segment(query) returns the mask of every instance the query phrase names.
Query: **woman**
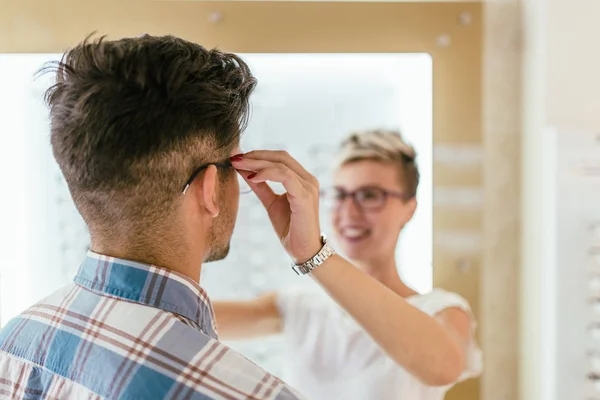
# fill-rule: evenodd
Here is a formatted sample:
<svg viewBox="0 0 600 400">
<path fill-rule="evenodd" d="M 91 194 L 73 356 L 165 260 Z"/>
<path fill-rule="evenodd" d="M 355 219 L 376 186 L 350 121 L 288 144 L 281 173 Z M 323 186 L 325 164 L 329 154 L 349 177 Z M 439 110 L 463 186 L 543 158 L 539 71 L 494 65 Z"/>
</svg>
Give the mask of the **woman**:
<svg viewBox="0 0 600 400">
<path fill-rule="evenodd" d="M 402 282 L 395 260 L 395 250 L 401 230 L 411 219 L 417 206 L 415 196 L 419 180 L 414 151 L 397 132 L 369 131 L 352 135 L 342 144 L 334 176 L 334 187 L 322 191 L 321 197 L 329 207 L 338 251 L 346 256 L 356 268 L 334 270 L 327 268 L 313 270 L 310 274 L 317 284 L 315 289 L 285 289 L 249 302 L 216 302 L 214 306 L 221 339 L 244 339 L 279 333 L 285 334 L 290 362 L 284 379 L 309 398 L 319 400 L 345 399 L 368 400 L 406 399 L 417 400 L 439 400 L 457 382 L 479 375 L 481 371 L 481 355 L 473 337 L 475 324 L 468 303 L 459 295 L 439 289 L 421 295 Z"/>
</svg>

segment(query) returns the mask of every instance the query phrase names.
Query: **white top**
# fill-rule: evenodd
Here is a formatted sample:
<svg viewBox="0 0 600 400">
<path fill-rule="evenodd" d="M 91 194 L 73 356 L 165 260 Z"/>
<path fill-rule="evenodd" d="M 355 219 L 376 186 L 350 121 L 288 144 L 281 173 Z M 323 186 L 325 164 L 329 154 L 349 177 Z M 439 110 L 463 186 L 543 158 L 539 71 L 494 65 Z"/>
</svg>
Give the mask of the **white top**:
<svg viewBox="0 0 600 400">
<path fill-rule="evenodd" d="M 391 360 L 350 316 L 320 289 L 301 288 L 287 289 L 278 293 L 278 306 L 284 321 L 284 334 L 287 343 L 288 359 L 293 361 L 287 366 L 282 379 L 312 400 L 330 400 L 334 399 L 355 400 L 441 400 L 453 385 L 438 387 L 427 386 Z M 459 295 L 437 288 L 426 294 L 411 296 L 405 300 L 431 316 L 449 308 L 457 307 L 466 311 L 471 316 L 473 332 L 476 325 L 467 301 Z M 458 382 L 477 376 L 482 372 L 482 354 L 474 340 L 468 347 L 466 358 L 466 367 Z"/>
</svg>

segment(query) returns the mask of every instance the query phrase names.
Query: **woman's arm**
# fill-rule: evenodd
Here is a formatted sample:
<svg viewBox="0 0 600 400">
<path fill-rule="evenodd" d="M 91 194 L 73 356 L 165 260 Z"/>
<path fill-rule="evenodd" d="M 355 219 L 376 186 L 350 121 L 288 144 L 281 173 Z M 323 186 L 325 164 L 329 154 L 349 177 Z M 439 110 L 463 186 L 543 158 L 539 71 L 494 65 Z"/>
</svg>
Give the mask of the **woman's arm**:
<svg viewBox="0 0 600 400">
<path fill-rule="evenodd" d="M 354 267 L 340 256 L 334 255 L 319 267 L 312 271 L 311 275 L 337 303 L 349 313 L 396 363 L 428 385 L 439 386 L 450 384 L 456 381 L 464 369 L 465 363 L 465 346 L 471 338 L 470 321 L 466 313 L 458 308 L 451 308 L 443 311 L 434 318 L 416 308 L 378 281 Z"/>
<path fill-rule="evenodd" d="M 276 334 L 281 332 L 282 328 L 282 318 L 276 304 L 276 293 L 270 293 L 250 301 L 217 301 L 213 302 L 213 306 L 215 313 L 216 321 L 220 339 L 229 340 L 237 340 L 254 338 Z"/>
<path fill-rule="evenodd" d="M 463 370 L 465 362 L 465 342 L 470 338 L 465 335 L 468 319 L 466 315 L 462 319 L 448 312 L 439 320 L 429 316 L 411 305 L 384 285 L 354 267 L 340 256 L 334 255 L 311 273 L 334 300 L 352 316 L 392 359 L 424 382 L 431 385 L 445 385 L 454 382 Z M 274 229 L 288 253 L 296 263 L 308 260 L 316 254 L 322 246 L 319 216 L 319 181 L 287 153 L 279 151 L 254 151 L 232 159 L 232 164 L 243 176 L 266 209 Z M 280 182 L 287 191 L 282 194 L 275 193 L 266 182 Z"/>
</svg>

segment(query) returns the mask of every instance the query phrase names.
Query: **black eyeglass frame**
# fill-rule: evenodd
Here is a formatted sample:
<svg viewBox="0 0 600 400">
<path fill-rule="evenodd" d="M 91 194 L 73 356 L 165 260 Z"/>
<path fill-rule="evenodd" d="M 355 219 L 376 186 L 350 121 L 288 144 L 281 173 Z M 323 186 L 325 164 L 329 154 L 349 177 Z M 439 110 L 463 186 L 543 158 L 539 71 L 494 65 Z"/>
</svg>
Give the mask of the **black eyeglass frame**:
<svg viewBox="0 0 600 400">
<path fill-rule="evenodd" d="M 210 163 L 204 164 L 199 167 L 192 173 L 190 177 L 185 184 L 183 188 L 182 193 L 185 194 L 193 182 L 200 173 L 210 166 L 213 165 L 218 168 L 233 168 L 233 165 L 229 162 L 225 162 L 227 163 Z"/>
</svg>

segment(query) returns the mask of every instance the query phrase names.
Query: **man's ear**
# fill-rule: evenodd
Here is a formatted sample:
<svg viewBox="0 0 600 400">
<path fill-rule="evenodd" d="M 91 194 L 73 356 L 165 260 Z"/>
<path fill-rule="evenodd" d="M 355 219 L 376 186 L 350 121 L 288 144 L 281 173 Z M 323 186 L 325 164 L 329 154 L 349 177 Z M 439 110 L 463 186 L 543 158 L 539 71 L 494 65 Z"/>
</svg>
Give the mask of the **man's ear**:
<svg viewBox="0 0 600 400">
<path fill-rule="evenodd" d="M 220 211 L 217 203 L 218 197 L 218 192 L 220 183 L 218 177 L 218 169 L 213 165 L 209 165 L 205 171 L 202 181 L 202 189 L 203 203 L 209 215 L 214 218 L 218 216 Z"/>
</svg>

